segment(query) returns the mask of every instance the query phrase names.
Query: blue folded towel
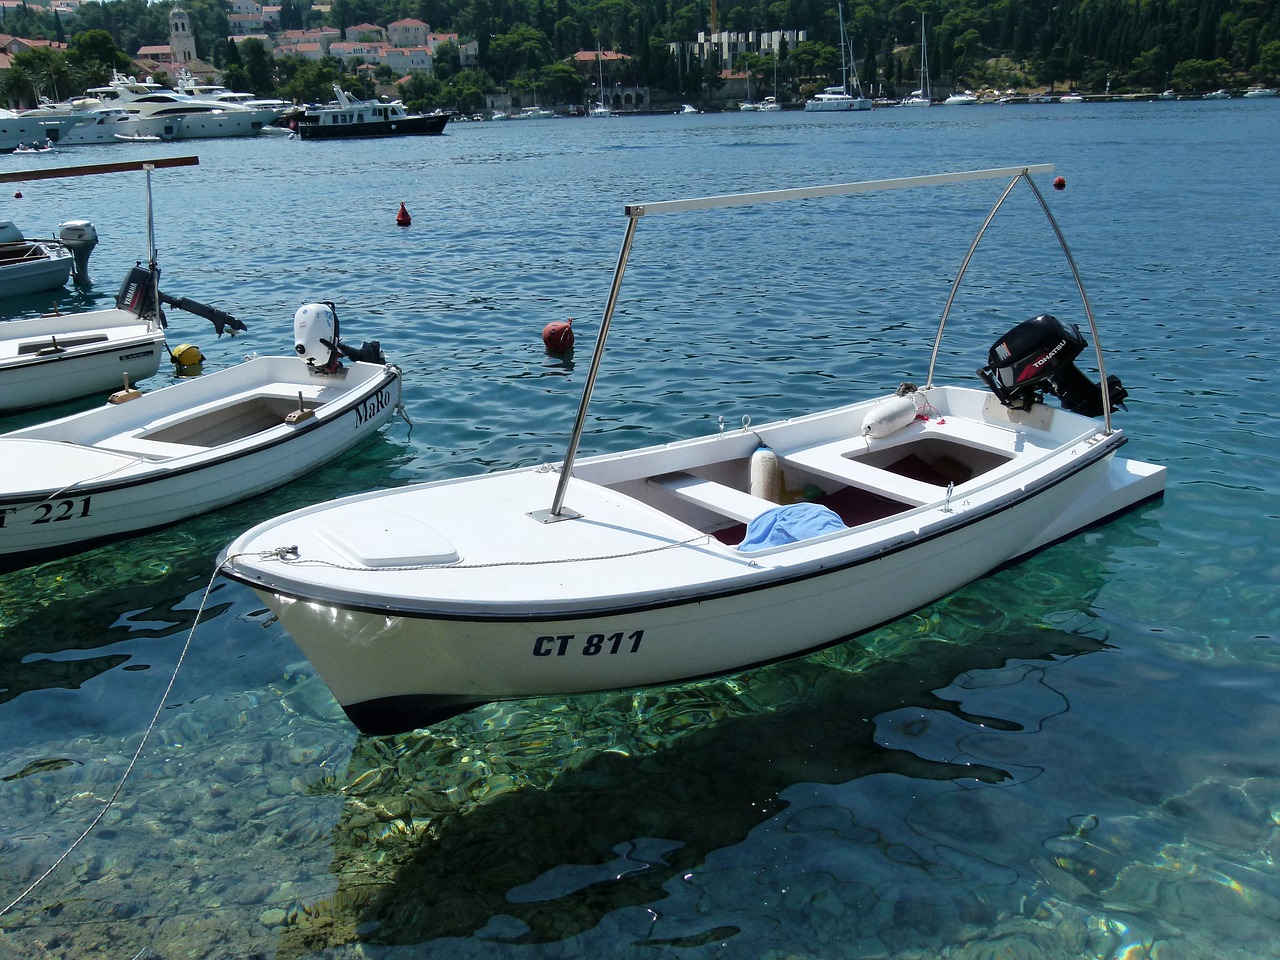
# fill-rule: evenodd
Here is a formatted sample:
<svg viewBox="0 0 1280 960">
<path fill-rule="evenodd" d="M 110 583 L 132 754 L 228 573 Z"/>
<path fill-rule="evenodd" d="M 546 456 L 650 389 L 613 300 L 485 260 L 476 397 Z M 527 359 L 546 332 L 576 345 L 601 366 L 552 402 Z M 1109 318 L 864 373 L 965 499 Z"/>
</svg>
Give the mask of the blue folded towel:
<svg viewBox="0 0 1280 960">
<path fill-rule="evenodd" d="M 749 523 L 743 542 L 737 548 L 745 552 L 760 550 L 792 543 L 847 528 L 838 515 L 827 507 L 815 503 L 802 502 L 794 504 L 782 505 L 762 513 Z"/>
</svg>

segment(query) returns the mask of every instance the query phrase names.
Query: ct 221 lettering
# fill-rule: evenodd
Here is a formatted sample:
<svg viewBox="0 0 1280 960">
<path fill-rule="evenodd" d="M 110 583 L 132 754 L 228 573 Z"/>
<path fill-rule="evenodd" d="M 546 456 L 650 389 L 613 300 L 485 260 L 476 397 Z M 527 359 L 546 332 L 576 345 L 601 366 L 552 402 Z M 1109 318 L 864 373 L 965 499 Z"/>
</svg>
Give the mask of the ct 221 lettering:
<svg viewBox="0 0 1280 960">
<path fill-rule="evenodd" d="M 645 631 L 637 630 L 629 633 L 619 632 L 609 634 L 597 633 L 587 635 L 584 640 L 575 635 L 540 636 L 536 639 L 533 646 L 533 655 L 543 657 L 579 654 L 584 656 L 607 655 L 622 653 L 638 653 Z"/>
<path fill-rule="evenodd" d="M 32 524 L 43 524 L 89 517 L 91 501 L 87 496 L 82 498 L 57 501 L 43 501 L 32 508 L 33 518 L 28 522 Z M 8 519 L 17 512 L 17 508 L 0 507 L 0 529 L 4 528 Z"/>
</svg>

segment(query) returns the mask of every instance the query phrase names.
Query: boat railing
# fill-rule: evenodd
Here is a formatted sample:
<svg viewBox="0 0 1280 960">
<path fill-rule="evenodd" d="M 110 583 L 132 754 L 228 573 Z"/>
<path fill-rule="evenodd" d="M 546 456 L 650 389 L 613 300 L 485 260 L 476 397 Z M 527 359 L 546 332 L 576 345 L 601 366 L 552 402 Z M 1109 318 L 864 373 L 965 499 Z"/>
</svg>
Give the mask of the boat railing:
<svg viewBox="0 0 1280 960">
<path fill-rule="evenodd" d="M 586 422 L 586 418 L 639 220 L 646 216 L 753 205 L 763 203 L 813 199 L 923 186 L 945 185 L 1007 177 L 1011 180 L 984 222 L 971 246 L 957 275 L 941 317 L 930 362 L 927 383 L 931 384 L 944 327 L 961 280 L 980 241 L 998 210 L 1020 180 L 1025 180 L 1031 188 L 1059 240 L 1084 303 L 1103 385 L 1106 377 L 1098 331 L 1078 271 L 1060 229 L 1030 175 L 1052 173 L 1054 168 L 1051 163 L 793 188 L 675 200 L 626 204 L 624 208 L 627 225 L 592 357 L 551 507 L 544 511 L 536 511 L 531 515 L 545 523 L 579 516 L 564 507 L 564 499 Z M 1107 390 L 1102 389 L 1105 429 L 1110 434 L 1110 402 Z"/>
</svg>

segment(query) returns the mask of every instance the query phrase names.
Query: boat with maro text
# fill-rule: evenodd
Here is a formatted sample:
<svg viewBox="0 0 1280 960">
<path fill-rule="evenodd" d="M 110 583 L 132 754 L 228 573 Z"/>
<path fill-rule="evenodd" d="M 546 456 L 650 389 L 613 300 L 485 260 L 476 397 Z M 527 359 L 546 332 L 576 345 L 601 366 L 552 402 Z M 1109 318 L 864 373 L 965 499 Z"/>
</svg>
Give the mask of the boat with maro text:
<svg viewBox="0 0 1280 960">
<path fill-rule="evenodd" d="M 103 406 L 48 423 L 0 434 L 0 568 L 10 568 L 80 551 L 142 531 L 184 521 L 194 515 L 262 493 L 311 472 L 367 438 L 391 417 L 400 404 L 400 370 L 386 363 L 376 342 L 352 349 L 340 343 L 335 306 L 319 302 L 301 307 L 295 317 L 295 350 L 292 356 L 262 357 L 144 394 L 124 389 Z"/>
</svg>

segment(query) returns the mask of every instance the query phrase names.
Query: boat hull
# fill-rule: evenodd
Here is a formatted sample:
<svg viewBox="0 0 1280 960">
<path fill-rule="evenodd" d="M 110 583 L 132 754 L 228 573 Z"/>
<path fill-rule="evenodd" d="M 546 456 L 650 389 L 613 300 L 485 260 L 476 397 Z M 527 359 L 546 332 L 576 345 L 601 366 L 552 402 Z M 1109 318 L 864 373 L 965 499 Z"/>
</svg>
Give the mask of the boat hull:
<svg viewBox="0 0 1280 960">
<path fill-rule="evenodd" d="M 720 456 L 740 463 L 744 450 L 722 438 L 635 452 L 628 458 L 604 457 L 579 463 L 565 502 L 583 517 L 537 526 L 530 516 L 549 499 L 556 475 L 525 470 L 368 495 L 265 523 L 230 545 L 228 554 L 268 553 L 295 544 L 306 568 L 268 561 L 228 562 L 223 571 L 256 589 L 319 672 L 353 722 L 366 733 L 390 733 L 423 726 L 486 701 L 663 684 L 732 672 L 826 646 L 910 612 L 997 568 L 1162 493 L 1165 470 L 1116 457 L 1122 436 L 1082 438 L 1067 449 L 1029 454 L 1036 462 L 1001 478 L 998 468 L 971 490 L 924 492 L 913 506 L 798 544 L 749 555 L 698 534 L 698 529 L 627 494 L 648 482 L 626 479 L 638 469 L 652 478 Z M 757 431 L 796 478 L 807 463 L 819 480 L 827 444 L 813 442 L 826 431 L 856 423 L 868 408 L 860 406 Z M 931 394 L 946 423 L 911 426 L 902 442 L 932 443 L 961 436 L 958 410 L 983 406 L 979 399 Z M 486 517 L 452 523 L 467 502 L 484 505 Z M 463 526 L 483 526 L 474 541 L 449 553 Z M 585 544 L 596 545 L 599 555 L 561 563 Z M 846 456 L 829 456 L 830 476 L 851 466 Z M 370 531 L 380 517 L 390 531 L 384 544 Z M 1002 455 L 1013 461 L 1018 444 L 1006 435 Z M 883 472 L 874 468 L 849 473 L 856 483 Z M 543 553 L 519 554 L 522 542 L 536 543 Z M 504 535 L 503 553 L 483 551 Z M 923 489 L 907 483 L 903 497 Z"/>
<path fill-rule="evenodd" d="M 0 298 L 14 297 L 54 290 L 65 285 L 70 277 L 74 262 L 71 252 L 61 246 L 33 241 L 14 244 L 0 244 Z"/>
<path fill-rule="evenodd" d="M 181 382 L 120 405 L 112 405 L 0 436 L 0 567 L 11 568 L 74 552 L 154 528 L 169 525 L 272 489 L 308 473 L 360 443 L 385 424 L 400 404 L 400 376 L 395 366 L 358 363 L 341 378 L 315 373 L 296 357 L 259 358 L 196 380 Z M 297 406 L 300 392 L 313 415 L 291 423 L 285 419 Z"/>
<path fill-rule="evenodd" d="M 346 139 L 417 135 L 442 135 L 451 115 L 446 113 L 435 115 L 416 115 L 384 121 L 370 121 L 345 124 L 331 124 L 298 122 L 295 132 L 303 139 Z"/>
<path fill-rule="evenodd" d="M 7 322 L 0 326 L 0 413 L 34 409 L 101 392 L 105 393 L 121 388 L 127 375 L 130 384 L 155 375 L 164 352 L 164 332 L 126 310 L 113 309 L 76 315 Z"/>
</svg>

